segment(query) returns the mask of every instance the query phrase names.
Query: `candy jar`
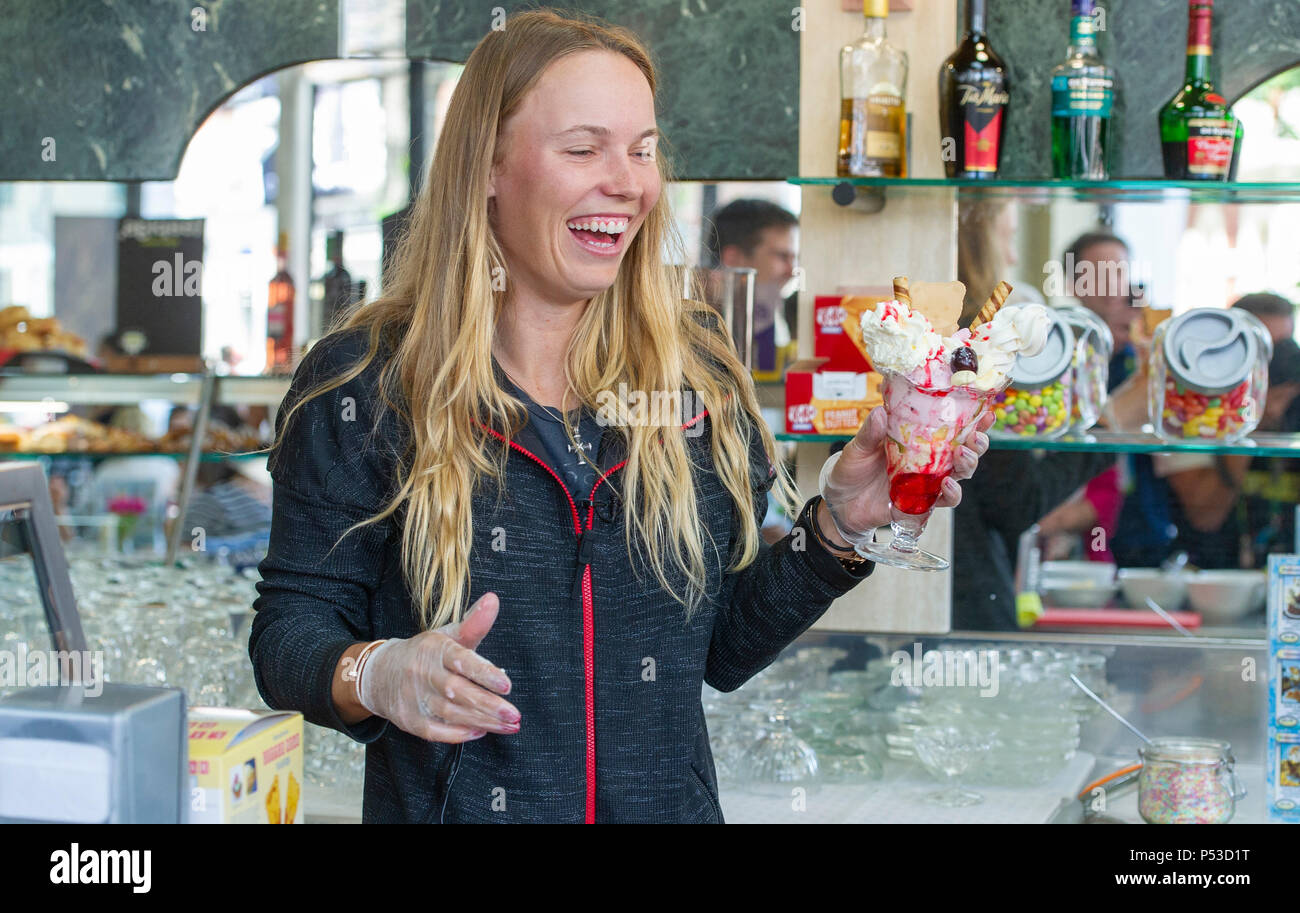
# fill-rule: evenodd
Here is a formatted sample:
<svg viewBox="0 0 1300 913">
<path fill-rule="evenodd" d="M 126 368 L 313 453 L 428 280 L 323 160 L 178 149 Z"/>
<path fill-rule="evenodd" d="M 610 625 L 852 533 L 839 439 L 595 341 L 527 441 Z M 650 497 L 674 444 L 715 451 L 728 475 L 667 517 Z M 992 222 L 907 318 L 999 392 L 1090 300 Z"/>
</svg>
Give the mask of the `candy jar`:
<svg viewBox="0 0 1300 913">
<path fill-rule="evenodd" d="M 1103 319 L 1088 308 L 1076 305 L 1067 305 L 1058 309 L 1074 331 L 1077 340 L 1074 360 L 1072 364 L 1074 381 L 1070 431 L 1083 434 L 1093 427 L 1101 415 L 1107 400 L 1109 365 L 1113 352 L 1113 335 Z"/>
<path fill-rule="evenodd" d="M 1139 778 L 1138 811 L 1146 823 L 1159 824 L 1193 823 L 1202 824 L 1226 824 L 1233 817 L 1236 802 L 1247 794 L 1235 775 L 1235 760 L 1228 742 L 1210 739 L 1190 738 L 1158 738 L 1139 748 L 1143 763 Z"/>
<path fill-rule="evenodd" d="M 1200 308 L 1160 323 L 1153 336 L 1148 394 L 1149 418 L 1158 435 L 1167 440 L 1200 440 L 1237 441 L 1255 429 L 1262 414 L 1267 388 L 1267 366 L 1272 346 L 1267 331 L 1257 318 L 1241 309 Z"/>
<path fill-rule="evenodd" d="M 1044 349 L 1032 357 L 1018 356 L 1010 374 L 1010 387 L 994 400 L 995 423 L 989 433 L 1000 438 L 1018 438 L 1031 437 L 1050 439 L 1059 437 L 1069 430 L 1074 400 L 1073 364 L 1077 346 L 1076 337 L 1068 321 L 1058 311 L 1048 310 L 1050 324 Z"/>
</svg>

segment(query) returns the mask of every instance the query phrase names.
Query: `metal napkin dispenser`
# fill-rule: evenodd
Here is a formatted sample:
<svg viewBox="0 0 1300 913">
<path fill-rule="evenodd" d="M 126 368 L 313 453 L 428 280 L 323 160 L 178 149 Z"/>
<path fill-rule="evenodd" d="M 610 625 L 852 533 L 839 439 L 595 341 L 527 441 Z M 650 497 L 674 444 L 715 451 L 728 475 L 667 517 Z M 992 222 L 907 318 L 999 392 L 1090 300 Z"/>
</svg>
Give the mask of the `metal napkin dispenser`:
<svg viewBox="0 0 1300 913">
<path fill-rule="evenodd" d="M 88 696 L 83 685 L 29 687 L 0 700 L 0 822 L 171 823 L 186 822 L 186 709 L 184 692 L 174 689 L 105 683 L 96 687 L 97 696 Z"/>
</svg>

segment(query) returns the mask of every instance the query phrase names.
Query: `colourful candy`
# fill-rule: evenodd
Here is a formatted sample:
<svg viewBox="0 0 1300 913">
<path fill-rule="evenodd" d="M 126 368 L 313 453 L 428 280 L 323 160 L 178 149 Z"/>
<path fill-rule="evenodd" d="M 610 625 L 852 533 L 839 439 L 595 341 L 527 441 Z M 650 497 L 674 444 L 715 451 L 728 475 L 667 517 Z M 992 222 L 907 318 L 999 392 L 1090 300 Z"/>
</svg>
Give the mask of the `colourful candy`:
<svg viewBox="0 0 1300 913">
<path fill-rule="evenodd" d="M 1183 387 L 1169 378 L 1166 382 L 1165 400 L 1162 414 L 1163 426 L 1168 433 L 1186 438 L 1227 438 L 1235 435 L 1253 419 L 1253 401 L 1247 398 L 1250 381 L 1244 381 L 1225 394 L 1217 396 L 1208 396 Z"/>
<path fill-rule="evenodd" d="M 1234 813 L 1234 802 L 1220 775 L 1217 765 L 1160 762 L 1147 759 L 1139 777 L 1139 813 L 1146 822 L 1158 824 L 1173 823 L 1226 823 Z"/>
<path fill-rule="evenodd" d="M 1020 391 L 1010 387 L 994 402 L 995 431 L 1026 436 L 1051 434 L 1063 428 L 1070 418 L 1065 404 L 1069 394 L 1060 382 L 1055 382 L 1041 389 Z"/>
</svg>

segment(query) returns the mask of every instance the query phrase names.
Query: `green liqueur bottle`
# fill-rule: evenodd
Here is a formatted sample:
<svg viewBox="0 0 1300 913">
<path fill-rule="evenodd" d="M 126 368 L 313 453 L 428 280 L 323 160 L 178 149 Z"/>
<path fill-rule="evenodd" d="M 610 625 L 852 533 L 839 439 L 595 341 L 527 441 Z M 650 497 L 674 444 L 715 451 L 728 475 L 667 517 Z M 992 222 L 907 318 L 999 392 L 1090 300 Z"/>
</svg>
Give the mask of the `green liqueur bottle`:
<svg viewBox="0 0 1300 913">
<path fill-rule="evenodd" d="M 1170 179 L 1190 181 L 1224 181 L 1233 178 L 1240 150 L 1242 131 L 1240 123 L 1230 110 L 1225 99 L 1217 93 L 1210 78 L 1211 46 L 1212 0 L 1190 0 L 1185 84 L 1159 112 L 1159 126 L 1162 144 L 1165 176 Z"/>
<path fill-rule="evenodd" d="M 1052 150 L 1053 176 L 1058 179 L 1107 180 L 1111 166 L 1112 116 L 1117 86 L 1114 71 L 1103 62 L 1098 51 L 1095 33 L 1096 0 L 1071 0 L 1071 38 L 1066 60 L 1052 70 Z"/>
</svg>

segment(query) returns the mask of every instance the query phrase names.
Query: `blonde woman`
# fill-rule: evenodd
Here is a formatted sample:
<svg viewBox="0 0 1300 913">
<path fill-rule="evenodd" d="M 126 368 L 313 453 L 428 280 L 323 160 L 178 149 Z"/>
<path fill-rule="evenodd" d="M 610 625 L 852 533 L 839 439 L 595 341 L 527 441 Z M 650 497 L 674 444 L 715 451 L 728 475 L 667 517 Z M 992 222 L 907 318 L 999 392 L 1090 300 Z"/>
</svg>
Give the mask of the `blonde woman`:
<svg viewBox="0 0 1300 913">
<path fill-rule="evenodd" d="M 881 415 L 866 424 L 826 480 L 835 512 L 818 496 L 799 509 L 787 474 L 771 465 L 774 441 L 724 330 L 707 309 L 682 301 L 662 255 L 675 244 L 654 113 L 655 72 L 643 44 L 625 30 L 532 10 L 481 40 L 462 74 L 390 288 L 382 299 L 356 310 L 304 360 L 296 375 L 273 459 L 275 518 L 249 647 L 260 690 L 270 707 L 289 708 L 367 744 L 365 822 L 721 822 L 717 787 L 700 700 L 702 682 L 731 691 L 753 676 L 871 570 L 849 547 L 889 521 Z M 758 535 L 767 493 L 773 486 L 800 520 L 789 537 L 769 548 Z M 643 393 L 689 404 L 668 422 L 636 402 Z M 967 478 L 987 443 L 982 435 L 957 464 Z M 953 481 L 939 503 L 952 507 L 961 495 Z"/>
</svg>

